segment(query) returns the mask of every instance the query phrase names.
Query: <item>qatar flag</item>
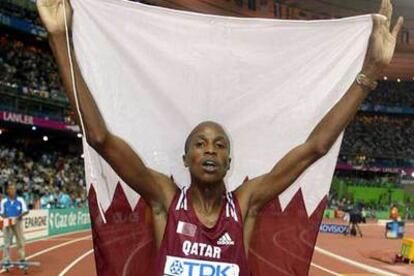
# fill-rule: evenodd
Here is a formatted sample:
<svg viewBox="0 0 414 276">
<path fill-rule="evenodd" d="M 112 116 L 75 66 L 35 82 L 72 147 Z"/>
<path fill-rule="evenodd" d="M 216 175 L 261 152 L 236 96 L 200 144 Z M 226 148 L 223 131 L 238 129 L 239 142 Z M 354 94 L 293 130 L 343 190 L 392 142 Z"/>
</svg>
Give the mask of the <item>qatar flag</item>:
<svg viewBox="0 0 414 276">
<path fill-rule="evenodd" d="M 278 160 L 294 147 L 304 142 L 314 126 L 349 88 L 362 66 L 373 22 L 370 15 L 333 20 L 311 21 L 290 21 L 267 19 L 226 17 L 179 11 L 119 0 L 71 0 L 74 9 L 73 28 L 73 39 L 76 56 L 83 76 L 97 103 L 110 130 L 127 141 L 139 154 L 148 167 L 174 177 L 175 182 L 181 185 L 189 185 L 189 174 L 181 160 L 185 139 L 193 127 L 202 121 L 211 120 L 222 124 L 230 136 L 232 146 L 232 167 L 226 178 L 227 190 L 233 190 L 247 177 L 252 178 L 268 172 Z M 340 145 L 341 137 L 327 155 L 312 166 L 288 189 L 264 208 L 258 220 L 252 239 L 249 260 L 254 275 L 306 275 L 313 251 Z M 94 150 L 84 143 L 86 169 L 97 271 L 99 275 L 151 275 L 151 264 L 156 252 L 152 236 L 152 217 L 143 200 L 118 177 L 110 167 Z"/>
</svg>

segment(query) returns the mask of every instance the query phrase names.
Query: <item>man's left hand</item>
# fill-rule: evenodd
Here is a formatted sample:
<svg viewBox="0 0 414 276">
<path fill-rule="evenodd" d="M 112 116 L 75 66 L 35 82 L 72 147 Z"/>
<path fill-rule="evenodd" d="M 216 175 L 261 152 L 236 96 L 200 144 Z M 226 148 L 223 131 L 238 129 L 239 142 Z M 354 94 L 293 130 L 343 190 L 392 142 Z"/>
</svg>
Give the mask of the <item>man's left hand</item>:
<svg viewBox="0 0 414 276">
<path fill-rule="evenodd" d="M 390 0 L 382 0 L 381 6 L 378 14 L 372 15 L 373 19 L 373 29 L 370 37 L 369 46 L 365 60 L 362 72 L 373 80 L 377 79 L 388 64 L 390 64 L 395 49 L 397 38 L 404 22 L 403 17 L 398 18 L 397 22 L 391 30 L 391 23 L 393 8 Z"/>
</svg>

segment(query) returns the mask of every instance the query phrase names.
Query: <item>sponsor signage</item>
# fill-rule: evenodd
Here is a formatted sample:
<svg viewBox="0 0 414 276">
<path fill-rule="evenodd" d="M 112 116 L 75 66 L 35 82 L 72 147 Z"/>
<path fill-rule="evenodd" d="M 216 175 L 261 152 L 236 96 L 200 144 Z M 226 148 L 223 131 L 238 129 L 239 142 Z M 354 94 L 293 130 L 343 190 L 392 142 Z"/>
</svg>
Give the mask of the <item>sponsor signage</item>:
<svg viewBox="0 0 414 276">
<path fill-rule="evenodd" d="M 48 235 L 48 210 L 31 210 L 28 215 L 24 216 L 22 222 L 23 230 L 25 239 L 28 240 L 43 237 Z M 3 245 L 3 233 L 4 232 L 0 231 L 0 244 Z"/>
<path fill-rule="evenodd" d="M 33 125 L 41 127 L 56 129 L 61 130 L 66 130 L 75 132 L 79 132 L 80 130 L 79 126 L 73 125 L 68 125 L 62 122 L 51 120 L 44 119 L 23 114 L 17 113 L 12 112 L 0 111 L 0 120 L 2 120 L 8 122 L 23 124 L 28 125 Z"/>
<path fill-rule="evenodd" d="M 239 266 L 236 264 L 222 262 L 197 260 L 185 258 L 181 258 L 172 256 L 166 256 L 166 262 L 164 268 L 163 275 L 176 276 L 190 276 L 207 275 L 234 276 L 238 276 L 240 271 Z"/>
<path fill-rule="evenodd" d="M 74 231 L 85 230 L 91 228 L 89 212 L 88 208 L 82 208 L 78 209 L 72 208 L 74 209 L 58 209 L 54 210 L 50 209 L 30 210 L 28 215 L 24 216 L 22 220 L 22 223 L 25 240 L 32 240 L 58 234 L 68 233 Z M 7 227 L 7 225 L 13 225 L 15 220 L 3 219 L 0 216 L 0 225 L 3 227 Z M 4 245 L 3 235 L 3 231 L 0 230 L 0 246 Z"/>
<path fill-rule="evenodd" d="M 74 209 L 56 209 L 50 210 L 49 215 L 49 235 L 53 235 L 82 230 L 90 228 L 91 222 L 89 212 L 87 208 L 78 209 L 72 208 Z"/>
<path fill-rule="evenodd" d="M 322 223 L 320 226 L 320 230 L 319 231 L 323 233 L 341 234 L 345 234 L 346 230 L 347 232 L 348 227 L 347 225 L 329 224 Z"/>
</svg>

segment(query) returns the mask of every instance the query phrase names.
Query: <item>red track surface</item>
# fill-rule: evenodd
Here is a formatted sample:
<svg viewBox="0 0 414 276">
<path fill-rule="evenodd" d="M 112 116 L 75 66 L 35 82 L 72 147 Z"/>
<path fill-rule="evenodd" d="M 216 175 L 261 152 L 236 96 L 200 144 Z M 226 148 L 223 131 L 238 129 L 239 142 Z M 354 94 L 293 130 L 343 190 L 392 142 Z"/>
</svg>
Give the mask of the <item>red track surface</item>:
<svg viewBox="0 0 414 276">
<path fill-rule="evenodd" d="M 26 252 L 27 258 L 31 261 L 37 261 L 41 263 L 40 267 L 30 267 L 29 271 L 29 275 L 40 275 L 44 276 L 53 275 L 80 275 L 84 276 L 95 275 L 95 264 L 93 254 L 91 251 L 92 247 L 91 235 L 90 231 L 85 231 L 46 239 L 29 242 L 26 245 Z M 414 266 L 404 265 L 391 265 L 367 258 L 373 252 L 381 253 L 386 252 L 398 252 L 401 246 L 401 240 L 390 240 L 384 238 L 384 227 L 373 223 L 366 225 L 362 225 L 363 238 L 329 234 L 320 234 L 317 243 L 317 247 L 348 259 L 399 275 L 414 275 Z M 375 275 L 375 274 L 327 255 L 315 250 L 310 271 L 310 275 L 314 276 L 335 275 Z M 414 226 L 409 224 L 406 228 L 406 236 L 410 237 L 414 237 Z M 6 275 L 23 275 L 23 273 L 17 269 L 12 269 L 8 274 L 2 271 L 0 273 Z M 16 259 L 16 253 L 13 248 L 12 256 Z"/>
</svg>

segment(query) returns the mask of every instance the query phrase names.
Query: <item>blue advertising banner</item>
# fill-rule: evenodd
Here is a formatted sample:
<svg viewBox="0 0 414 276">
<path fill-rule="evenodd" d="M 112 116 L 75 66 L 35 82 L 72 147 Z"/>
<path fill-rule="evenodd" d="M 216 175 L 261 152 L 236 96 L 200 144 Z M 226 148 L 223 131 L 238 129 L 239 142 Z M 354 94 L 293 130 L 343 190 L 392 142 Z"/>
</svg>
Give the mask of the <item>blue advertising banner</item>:
<svg viewBox="0 0 414 276">
<path fill-rule="evenodd" d="M 20 19 L 1 13 L 0 14 L 0 24 L 2 24 L 12 28 L 38 36 L 42 37 L 46 37 L 47 35 L 45 29 L 39 26 L 34 25 L 24 20 Z"/>
</svg>

